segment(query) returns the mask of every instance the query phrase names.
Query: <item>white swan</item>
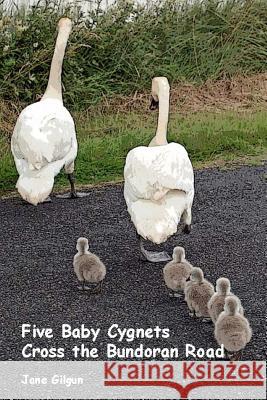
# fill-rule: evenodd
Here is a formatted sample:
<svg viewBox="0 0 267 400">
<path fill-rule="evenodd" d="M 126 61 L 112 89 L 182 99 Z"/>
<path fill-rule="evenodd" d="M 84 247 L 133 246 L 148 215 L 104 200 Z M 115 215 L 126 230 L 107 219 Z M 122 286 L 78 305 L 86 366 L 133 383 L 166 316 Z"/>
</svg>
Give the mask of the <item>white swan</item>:
<svg viewBox="0 0 267 400">
<path fill-rule="evenodd" d="M 63 60 L 68 39 L 72 28 L 71 20 L 67 18 L 61 18 L 58 24 L 58 34 L 51 66 L 47 88 L 41 100 L 26 107 L 19 116 L 15 126 L 11 141 L 11 147 L 19 177 L 16 187 L 23 199 L 32 204 L 35 205 L 46 200 L 52 191 L 54 183 L 54 178 L 64 166 L 71 185 L 71 197 L 77 197 L 74 184 L 74 163 L 77 153 L 77 144 L 74 121 L 68 110 L 64 107 L 62 98 L 61 77 Z"/>
<path fill-rule="evenodd" d="M 152 262 L 167 261 L 171 259 L 166 252 L 153 253 L 145 249 L 142 239 L 146 239 L 156 244 L 164 243 L 169 237 L 177 232 L 177 228 L 180 221 L 185 224 L 184 232 L 189 233 L 191 228 L 191 211 L 194 194 L 194 177 L 192 165 L 185 149 L 182 145 L 175 143 L 167 143 L 167 130 L 169 110 L 169 84 L 166 77 L 157 77 L 152 80 L 152 99 L 151 108 L 159 107 L 158 124 L 156 134 L 148 147 L 142 146 L 135 148 L 128 153 L 124 170 L 124 195 L 129 213 L 132 221 L 140 238 L 141 252 L 146 259 Z"/>
</svg>

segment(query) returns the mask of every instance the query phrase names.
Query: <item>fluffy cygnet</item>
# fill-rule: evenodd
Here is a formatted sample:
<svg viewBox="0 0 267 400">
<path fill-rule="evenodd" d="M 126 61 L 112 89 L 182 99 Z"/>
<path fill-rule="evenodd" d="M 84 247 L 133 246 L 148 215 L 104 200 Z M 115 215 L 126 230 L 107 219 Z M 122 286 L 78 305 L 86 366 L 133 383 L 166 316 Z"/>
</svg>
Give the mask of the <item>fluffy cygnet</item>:
<svg viewBox="0 0 267 400">
<path fill-rule="evenodd" d="M 191 264 L 185 259 L 185 251 L 183 247 L 176 246 L 173 251 L 173 260 L 167 263 L 163 269 L 163 274 L 164 280 L 166 285 L 169 290 L 169 295 L 172 297 L 179 297 L 183 295 L 185 285 L 187 279 L 188 279 L 193 268 Z"/>
<path fill-rule="evenodd" d="M 212 284 L 204 278 L 203 271 L 199 268 L 193 268 L 190 276 L 190 280 L 186 282 L 185 289 L 185 301 L 186 301 L 190 311 L 190 316 L 194 316 L 202 318 L 204 322 L 210 321 L 210 318 L 208 310 L 208 303 L 210 299 L 214 293 L 214 288 Z"/>
<path fill-rule="evenodd" d="M 102 288 L 102 284 L 106 274 L 106 268 L 102 261 L 99 258 L 99 257 L 89 251 L 88 239 L 82 237 L 77 240 L 76 250 L 77 248 L 78 252 L 74 257 L 73 263 L 74 271 L 78 279 L 79 283 L 79 289 L 86 290 L 90 290 L 90 293 L 99 293 Z M 89 289 L 91 285 L 91 290 Z"/>
<path fill-rule="evenodd" d="M 213 322 L 214 324 L 222 311 L 224 310 L 225 300 L 228 296 L 234 296 L 234 295 L 231 291 L 231 285 L 229 279 L 221 277 L 217 280 L 216 285 L 216 291 L 215 293 L 210 300 L 208 304 L 208 308 L 210 316 Z M 240 302 L 240 306 L 239 311 L 243 316 L 244 312 L 243 308 Z"/>
<path fill-rule="evenodd" d="M 215 327 L 215 337 L 219 345 L 223 344 L 228 354 L 228 357 L 232 360 L 239 360 L 241 356 L 243 350 L 247 344 L 251 339 L 252 335 L 252 331 L 248 321 L 244 316 L 239 313 L 240 302 L 238 298 L 234 296 L 228 296 L 225 301 L 224 311 L 220 314 L 216 322 Z"/>
</svg>

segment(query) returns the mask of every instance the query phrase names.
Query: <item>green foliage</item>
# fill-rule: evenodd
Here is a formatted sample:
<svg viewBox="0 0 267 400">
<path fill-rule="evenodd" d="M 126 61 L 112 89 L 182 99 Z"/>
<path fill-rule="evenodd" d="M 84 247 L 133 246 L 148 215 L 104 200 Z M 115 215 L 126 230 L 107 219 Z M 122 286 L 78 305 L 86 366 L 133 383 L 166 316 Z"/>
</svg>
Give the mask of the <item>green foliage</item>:
<svg viewBox="0 0 267 400">
<path fill-rule="evenodd" d="M 175 114 L 171 116 L 169 128 L 169 141 L 177 141 L 186 147 L 194 166 L 200 162 L 215 161 L 217 157 L 224 159 L 235 158 L 239 156 L 254 156 L 266 151 L 267 130 L 266 123 L 267 112 L 263 111 L 241 114 L 228 112 L 220 114 L 197 113 L 184 117 Z M 75 170 L 78 184 L 93 184 L 111 181 L 123 178 L 123 169 L 126 155 L 130 149 L 140 145 L 147 145 L 155 133 L 156 114 L 147 118 L 142 115 L 130 113 L 126 115 L 107 115 L 99 117 L 84 119 L 76 118 L 79 149 Z M 9 190 L 14 190 L 17 178 L 17 174 L 12 156 L 9 149 L 8 138 L 0 138 L 0 193 Z M 56 179 L 56 187 L 69 185 L 63 171 Z"/>
<path fill-rule="evenodd" d="M 64 71 L 65 101 L 72 109 L 81 110 L 115 94 L 129 94 L 150 86 L 151 78 L 157 75 L 167 76 L 171 82 L 186 81 L 200 83 L 206 80 L 232 76 L 236 74 L 247 74 L 266 71 L 267 43 L 267 13 L 266 0 L 206 0 L 185 3 L 178 0 L 165 0 L 154 2 L 141 6 L 129 1 L 118 1 L 111 7 L 104 11 L 99 7 L 95 10 L 82 15 L 73 9 L 64 9 L 59 0 L 46 0 L 27 12 L 23 9 L 4 11 L 0 15 L 0 92 L 3 99 L 28 103 L 36 100 L 45 91 L 56 34 L 56 23 L 60 16 L 65 15 L 73 16 L 74 26 L 64 63 Z"/>
</svg>

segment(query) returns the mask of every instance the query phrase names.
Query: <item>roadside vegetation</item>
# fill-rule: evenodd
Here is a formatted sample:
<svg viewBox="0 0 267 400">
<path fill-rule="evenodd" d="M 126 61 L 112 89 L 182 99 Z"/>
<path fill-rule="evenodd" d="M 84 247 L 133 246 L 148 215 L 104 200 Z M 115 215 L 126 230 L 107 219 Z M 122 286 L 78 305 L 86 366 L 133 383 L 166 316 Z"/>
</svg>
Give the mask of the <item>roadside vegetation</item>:
<svg viewBox="0 0 267 400">
<path fill-rule="evenodd" d="M 264 110 L 244 113 L 237 112 L 211 113 L 197 113 L 184 116 L 175 113 L 171 115 L 169 127 L 169 140 L 178 142 L 185 146 L 195 167 L 200 167 L 223 159 L 231 163 L 239 157 L 261 160 L 266 149 L 267 131 L 266 119 L 267 114 Z M 123 168 L 127 152 L 132 148 L 139 145 L 147 145 L 155 132 L 156 115 L 129 113 L 130 114 L 105 115 L 83 119 L 84 115 L 77 115 L 76 119 L 79 145 L 79 151 L 76 163 L 76 170 L 77 182 L 82 185 L 121 180 L 123 176 Z M 17 174 L 7 141 L 2 139 L 1 147 L 0 176 L 0 192 L 14 189 L 17 178 Z M 66 178 L 62 172 L 56 179 L 57 188 L 68 185 Z M 242 162 L 246 163 L 246 159 L 242 158 Z"/>
<path fill-rule="evenodd" d="M 102 10 L 100 0 L 95 10 L 84 14 L 77 7 L 67 8 L 61 0 L 46 0 L 29 9 L 0 7 L 0 189 L 2 193 L 14 189 L 17 175 L 10 151 L 10 138 L 14 124 L 20 110 L 26 105 L 39 99 L 45 89 L 54 47 L 56 21 L 63 15 L 71 16 L 74 21 L 74 27 L 65 58 L 63 79 L 65 103 L 75 118 L 80 148 L 77 164 L 77 181 L 81 184 L 92 184 L 122 179 L 123 166 L 126 154 L 132 147 L 148 143 L 155 130 L 157 114 L 147 111 L 149 91 L 152 77 L 162 75 L 167 76 L 172 86 L 172 109 L 169 126 L 170 138 L 186 146 L 195 167 L 222 159 L 232 161 L 239 157 L 261 159 L 266 152 L 267 120 L 266 90 L 267 52 L 267 9 L 265 0 L 207 0 L 191 2 L 181 2 L 177 0 L 166 0 L 151 2 L 142 6 L 130 1 L 118 1 L 107 10 Z M 57 179 L 58 187 L 68 184 L 62 173 Z M 239 83 L 238 76 L 243 82 L 250 81 L 248 86 Z"/>
<path fill-rule="evenodd" d="M 182 81 L 187 82 L 202 83 L 209 79 L 214 80 L 240 75 L 246 75 L 266 71 L 267 47 L 267 13 L 266 0 L 208 0 L 196 1 L 164 0 L 150 2 L 141 6 L 131 1 L 116 1 L 114 5 L 106 10 L 101 9 L 101 1 L 96 2 L 99 6 L 94 10 L 84 15 L 75 8 L 64 8 L 64 0 L 39 0 L 38 6 L 30 8 L 27 13 L 23 8 L 3 9 L 0 24 L 0 92 L 2 98 L 18 102 L 30 102 L 36 100 L 44 91 L 46 84 L 54 46 L 56 23 L 61 15 L 71 15 L 75 24 L 70 40 L 64 64 L 65 99 L 70 108 L 78 110 L 87 108 L 116 94 L 130 94 L 149 87 L 152 76 L 167 76 L 171 84 Z"/>
</svg>

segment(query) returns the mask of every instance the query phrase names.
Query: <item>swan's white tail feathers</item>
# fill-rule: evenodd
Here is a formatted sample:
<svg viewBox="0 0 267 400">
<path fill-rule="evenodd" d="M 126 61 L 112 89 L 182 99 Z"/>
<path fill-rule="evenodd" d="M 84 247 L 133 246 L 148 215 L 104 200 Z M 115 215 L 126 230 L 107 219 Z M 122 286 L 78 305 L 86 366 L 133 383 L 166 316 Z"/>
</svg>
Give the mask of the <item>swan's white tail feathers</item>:
<svg viewBox="0 0 267 400">
<path fill-rule="evenodd" d="M 152 202 L 149 200 L 140 199 L 132 203 L 128 203 L 128 209 L 134 224 L 139 235 L 140 235 L 145 239 L 149 240 L 157 244 L 163 243 L 171 236 L 177 232 L 177 227 L 180 221 L 183 212 L 186 206 L 186 196 L 183 192 L 175 191 L 170 191 L 162 202 Z"/>
<path fill-rule="evenodd" d="M 17 182 L 16 187 L 23 199 L 31 204 L 36 205 L 45 201 L 52 191 L 54 183 L 54 177 L 58 174 L 64 163 L 65 162 L 61 160 L 48 164 L 40 169 L 36 169 L 30 170 L 29 166 L 24 169 L 23 173 L 21 173 Z"/>
<path fill-rule="evenodd" d="M 31 204 L 36 206 L 38 203 L 42 203 L 47 199 L 51 192 L 53 188 L 54 182 L 54 175 L 46 176 L 41 176 L 38 170 L 38 173 L 34 173 L 26 175 L 26 174 L 21 175 L 18 180 L 16 186 L 17 189 L 23 199 Z"/>
</svg>

